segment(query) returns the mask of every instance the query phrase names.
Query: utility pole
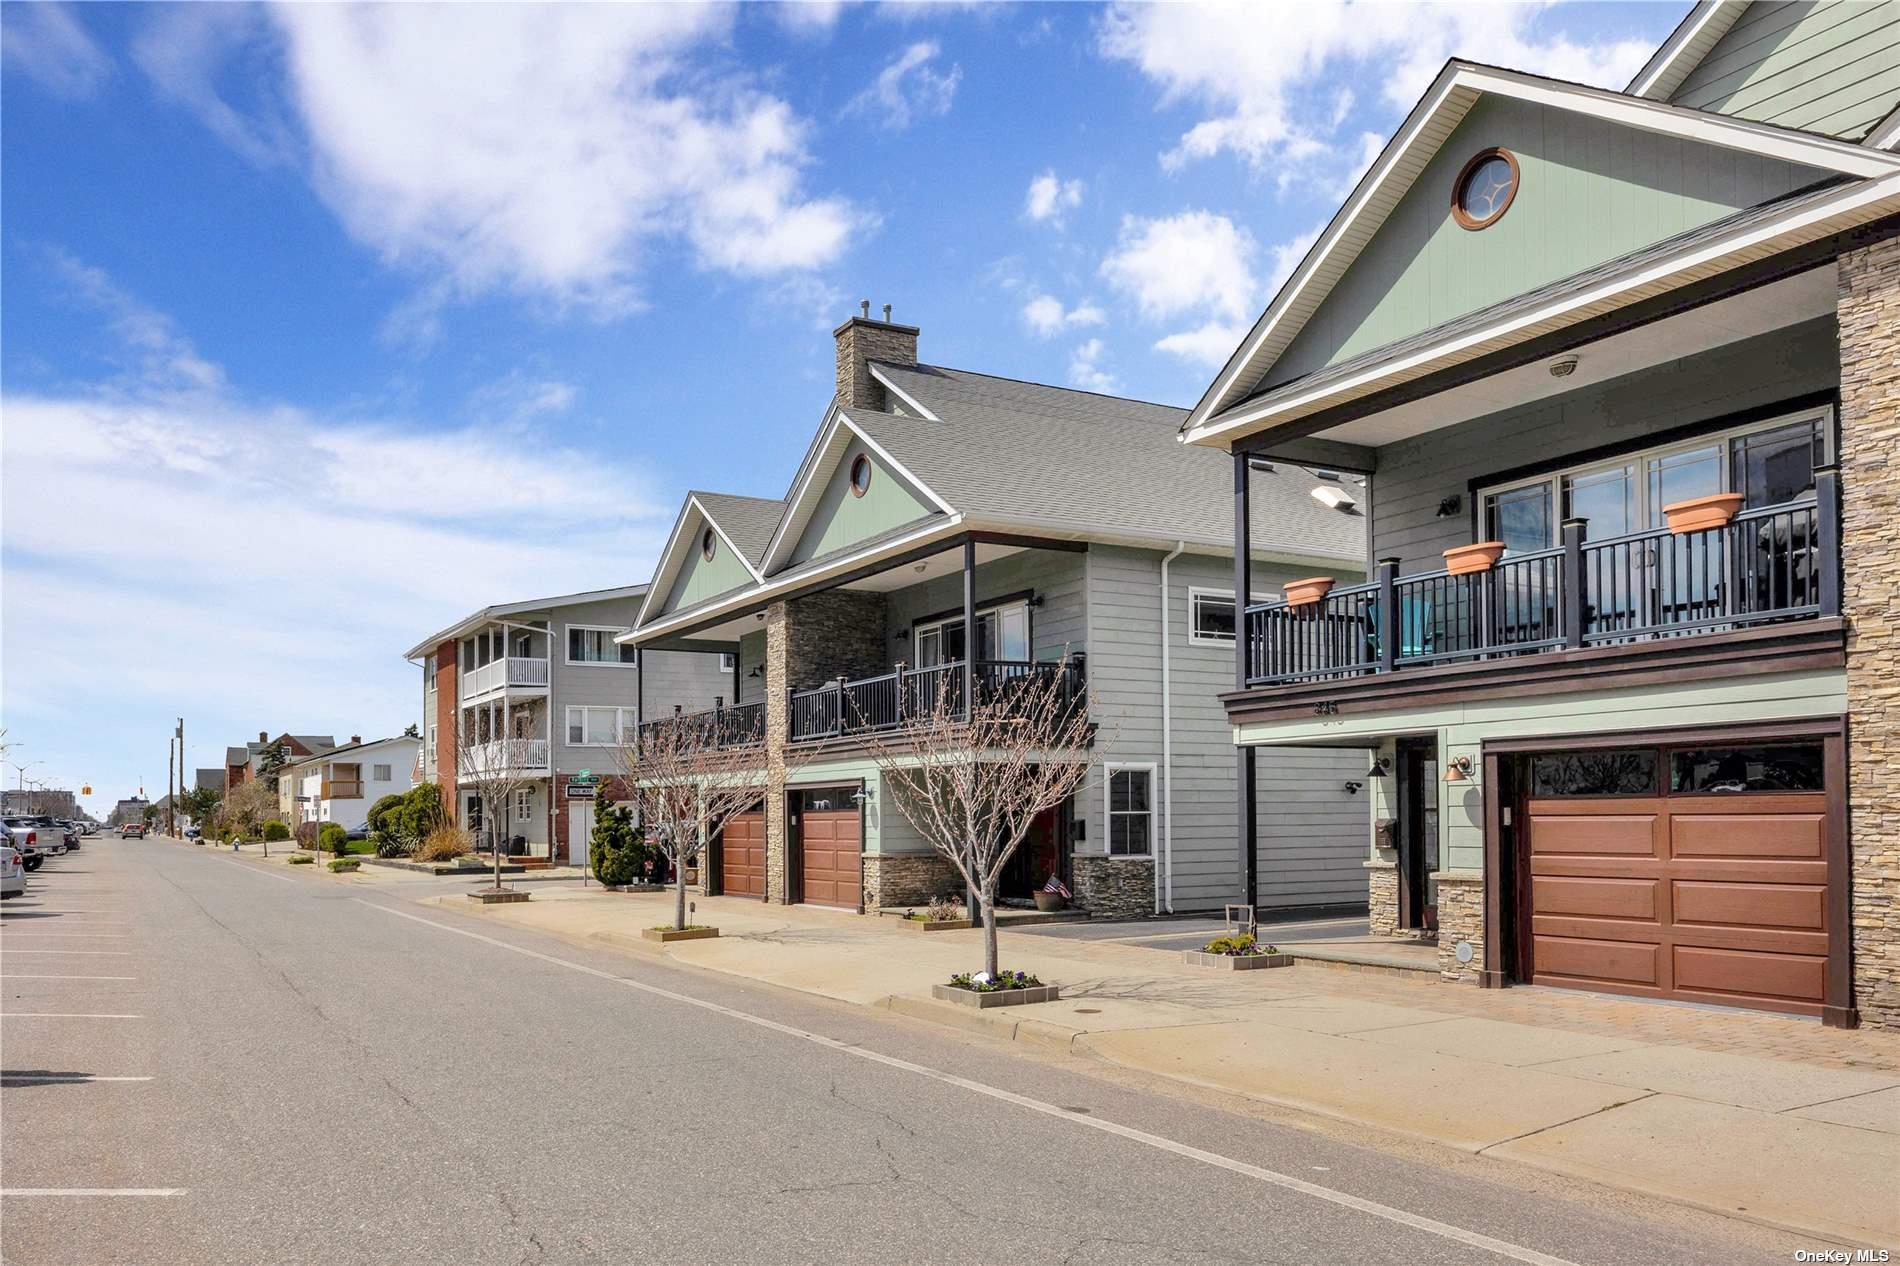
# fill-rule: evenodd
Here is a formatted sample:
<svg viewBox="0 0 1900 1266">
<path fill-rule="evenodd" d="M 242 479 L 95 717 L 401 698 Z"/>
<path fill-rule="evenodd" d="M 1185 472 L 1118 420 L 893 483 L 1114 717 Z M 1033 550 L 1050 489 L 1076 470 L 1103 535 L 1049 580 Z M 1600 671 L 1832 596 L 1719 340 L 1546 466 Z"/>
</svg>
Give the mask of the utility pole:
<svg viewBox="0 0 1900 1266">
<path fill-rule="evenodd" d="M 168 736 L 166 827 L 167 836 L 174 836 L 173 825 L 173 810 L 175 803 L 173 787 L 174 743 L 172 736 Z"/>
<path fill-rule="evenodd" d="M 183 720 L 181 716 L 177 720 L 175 733 L 178 752 L 178 789 L 172 800 L 172 804 L 175 808 L 178 800 L 182 795 L 187 779 L 183 730 Z M 176 836 L 175 830 L 172 834 Z"/>
</svg>

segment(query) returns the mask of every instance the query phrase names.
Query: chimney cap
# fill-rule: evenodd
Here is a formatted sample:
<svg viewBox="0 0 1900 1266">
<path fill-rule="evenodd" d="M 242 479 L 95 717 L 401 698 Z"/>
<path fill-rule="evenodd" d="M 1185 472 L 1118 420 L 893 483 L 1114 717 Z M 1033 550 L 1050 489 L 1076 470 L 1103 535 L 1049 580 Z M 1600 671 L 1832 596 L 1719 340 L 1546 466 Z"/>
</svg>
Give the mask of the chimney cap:
<svg viewBox="0 0 1900 1266">
<path fill-rule="evenodd" d="M 268 731 L 259 731 L 259 742 L 268 742 Z"/>
<path fill-rule="evenodd" d="M 861 316 L 868 319 L 870 315 L 871 304 L 869 299 L 862 299 L 860 304 Z"/>
</svg>

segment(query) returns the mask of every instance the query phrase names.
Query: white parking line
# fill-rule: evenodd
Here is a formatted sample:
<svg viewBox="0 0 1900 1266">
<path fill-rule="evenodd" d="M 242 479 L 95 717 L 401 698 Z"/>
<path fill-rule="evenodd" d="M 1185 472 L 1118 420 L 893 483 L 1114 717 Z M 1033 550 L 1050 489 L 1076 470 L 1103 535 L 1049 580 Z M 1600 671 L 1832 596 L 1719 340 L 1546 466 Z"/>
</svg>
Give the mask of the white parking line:
<svg viewBox="0 0 1900 1266">
<path fill-rule="evenodd" d="M 0 1188 L 0 1198 L 29 1197 L 110 1197 L 117 1196 L 140 1197 L 173 1197 L 186 1194 L 189 1189 L 181 1188 Z"/>
<path fill-rule="evenodd" d="M 0 1013 L 0 1020 L 26 1018 L 76 1018 L 99 1019 L 144 1019 L 143 1015 L 123 1013 Z"/>
<path fill-rule="evenodd" d="M 0 1071 L 0 1084 L 13 1083 L 44 1084 L 81 1084 L 97 1082 L 147 1082 L 155 1079 L 150 1076 L 108 1076 L 85 1074 L 56 1074 L 50 1075 L 18 1074 Z"/>
<path fill-rule="evenodd" d="M 22 949 L 0 948 L 0 956 L 23 954 L 44 954 L 106 956 L 131 956 L 132 951 L 111 951 L 52 949 Z"/>
<path fill-rule="evenodd" d="M 9 940 L 25 936 L 67 939 L 90 939 L 99 938 L 126 939 L 131 934 L 116 932 L 72 933 L 42 932 L 32 929 L 21 929 L 9 931 L 0 931 L 0 946 Z"/>
<path fill-rule="evenodd" d="M 825 1047 L 836 1052 L 941 1082 L 1032 1112 L 1105 1133 L 1358 1212 L 1450 1240 L 1532 1266 L 1576 1266 L 1568 1260 L 1224 1156 L 1094 1116 L 1082 1116 L 1066 1108 L 689 995 L 682 994 L 359 898 L 351 899 L 379 911 L 528 957 Z"/>
<path fill-rule="evenodd" d="M 55 979 L 105 981 L 133 981 L 137 978 L 126 976 L 87 976 L 54 974 L 0 973 L 0 979 Z"/>
</svg>

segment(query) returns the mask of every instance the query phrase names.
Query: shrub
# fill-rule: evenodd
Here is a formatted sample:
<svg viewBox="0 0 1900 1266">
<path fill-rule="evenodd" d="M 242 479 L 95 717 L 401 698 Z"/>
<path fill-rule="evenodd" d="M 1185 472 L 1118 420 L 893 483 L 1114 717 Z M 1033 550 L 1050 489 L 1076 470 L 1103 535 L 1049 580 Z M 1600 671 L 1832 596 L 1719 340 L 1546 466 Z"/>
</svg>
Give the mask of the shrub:
<svg viewBox="0 0 1900 1266">
<path fill-rule="evenodd" d="M 985 973 L 959 973 L 950 978 L 949 984 L 954 987 L 981 993 L 1040 987 L 1042 982 L 1030 972 L 1000 970 L 993 978 Z"/>
<path fill-rule="evenodd" d="M 295 830 L 294 837 L 299 847 L 307 849 L 314 849 L 318 846 L 319 834 L 318 824 L 314 822 L 300 822 Z"/>
<path fill-rule="evenodd" d="M 953 895 L 947 898 L 937 898 L 930 901 L 926 916 L 926 922 L 944 922 L 964 920 L 968 917 L 961 898 Z"/>
<path fill-rule="evenodd" d="M 264 823 L 262 829 L 262 837 L 265 841 L 272 842 L 291 839 L 291 832 L 284 822 L 272 818 Z"/>
<path fill-rule="evenodd" d="M 347 846 L 347 830 L 338 822 L 325 822 L 320 825 L 318 833 L 318 843 L 323 850 L 337 854 L 343 853 Z"/>
<path fill-rule="evenodd" d="M 339 857 L 327 863 L 329 870 L 334 873 L 353 871 L 359 868 L 360 862 L 354 858 L 345 858 Z"/>
<path fill-rule="evenodd" d="M 621 885 L 642 881 L 647 850 L 642 832 L 634 826 L 630 807 L 602 804 L 596 817 L 590 849 L 590 861 L 596 878 L 604 884 Z"/>
<path fill-rule="evenodd" d="M 366 817 L 366 824 L 373 835 L 387 835 L 391 833 L 391 825 L 383 821 L 387 812 L 403 804 L 406 798 L 406 793 L 393 793 L 379 798 L 370 808 Z"/>
<path fill-rule="evenodd" d="M 368 842 L 373 848 L 377 857 L 385 859 L 406 857 L 414 851 L 414 845 L 381 832 L 372 831 Z"/>
<path fill-rule="evenodd" d="M 1274 945 L 1259 943 L 1252 934 L 1242 933 L 1234 936 L 1224 936 L 1213 939 L 1205 945 L 1202 952 L 1212 954 L 1227 956 L 1247 956 L 1279 953 Z"/>
<path fill-rule="evenodd" d="M 420 861 L 447 861 L 466 855 L 472 851 L 472 846 L 467 832 L 451 824 L 444 823 L 433 829 L 416 848 L 414 855 Z"/>
<path fill-rule="evenodd" d="M 289 864 L 296 865 L 303 865 L 313 863 L 315 859 L 311 854 L 305 853 L 293 854 L 289 859 Z"/>
</svg>

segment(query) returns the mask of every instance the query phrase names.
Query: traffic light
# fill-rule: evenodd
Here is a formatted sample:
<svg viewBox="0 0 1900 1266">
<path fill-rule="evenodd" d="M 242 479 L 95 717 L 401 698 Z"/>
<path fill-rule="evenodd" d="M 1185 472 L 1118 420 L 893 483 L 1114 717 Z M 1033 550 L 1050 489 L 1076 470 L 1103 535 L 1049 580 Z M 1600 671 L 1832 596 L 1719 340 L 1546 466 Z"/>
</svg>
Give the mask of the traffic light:
<svg viewBox="0 0 1900 1266">
<path fill-rule="evenodd" d="M 89 785 L 83 785 L 82 788 L 81 794 L 88 797 L 93 794 L 92 789 Z"/>
</svg>

